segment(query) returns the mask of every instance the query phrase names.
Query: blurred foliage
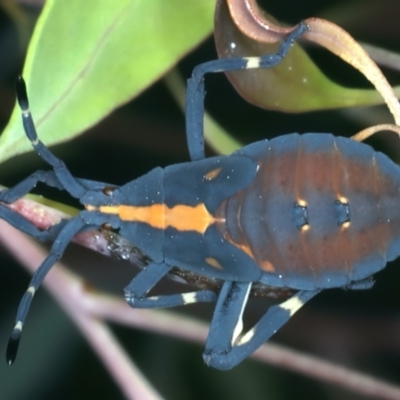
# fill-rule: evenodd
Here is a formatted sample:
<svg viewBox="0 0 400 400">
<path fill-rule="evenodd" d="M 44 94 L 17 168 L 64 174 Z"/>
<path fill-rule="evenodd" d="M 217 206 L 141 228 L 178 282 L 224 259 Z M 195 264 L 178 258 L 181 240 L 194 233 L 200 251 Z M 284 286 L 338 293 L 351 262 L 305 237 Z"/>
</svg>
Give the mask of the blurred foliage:
<svg viewBox="0 0 400 400">
<path fill-rule="evenodd" d="M 161 76 L 195 45 L 212 31 L 213 0 L 196 1 L 192 0 L 154 0 L 150 2 L 133 2 L 129 0 L 118 0 L 100 5 L 96 0 L 81 1 L 48 0 L 39 18 L 30 44 L 22 75 L 26 81 L 32 109 L 41 138 L 47 144 L 56 143 L 72 137 L 93 125 L 117 107 L 137 95 Z M 0 161 L 32 148 L 20 128 L 20 111 L 16 106 L 9 124 L 0 138 Z"/>
<path fill-rule="evenodd" d="M 351 38 L 345 30 L 325 19 L 312 17 L 304 20 L 310 29 L 301 37 L 302 45 L 316 44 L 339 56 L 359 71 L 376 86 L 376 89 L 360 89 L 342 86 L 329 79 L 318 67 L 298 43 L 294 44 L 288 55 L 274 68 L 259 68 L 227 73 L 229 80 L 241 96 L 251 103 L 263 108 L 286 112 L 306 112 L 333 108 L 376 105 L 388 100 L 385 88 L 380 85 L 381 80 L 375 78 L 381 73 L 359 44 Z M 280 43 L 296 26 L 282 25 L 273 17 L 257 6 L 256 0 L 233 1 L 228 4 L 227 0 L 218 0 L 215 21 L 214 35 L 217 51 L 221 58 L 244 57 L 258 57 L 276 52 Z M 391 88 L 389 88 L 391 99 L 398 114 L 397 100 L 393 96 Z M 252 15 L 247 9 L 253 9 Z M 396 91 L 400 93 L 400 86 Z"/>
</svg>

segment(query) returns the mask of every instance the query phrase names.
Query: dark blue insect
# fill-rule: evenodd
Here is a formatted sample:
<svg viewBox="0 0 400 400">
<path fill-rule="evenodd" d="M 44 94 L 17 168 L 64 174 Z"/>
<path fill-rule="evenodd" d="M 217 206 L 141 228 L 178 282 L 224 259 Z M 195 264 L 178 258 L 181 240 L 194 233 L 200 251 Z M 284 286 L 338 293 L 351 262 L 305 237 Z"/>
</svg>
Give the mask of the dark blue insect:
<svg viewBox="0 0 400 400">
<path fill-rule="evenodd" d="M 7 361 L 11 364 L 15 358 L 24 322 L 34 295 L 48 272 L 77 233 L 98 228 L 106 223 L 144 252 L 152 260 L 125 288 L 126 301 L 133 307 L 142 308 L 171 307 L 189 303 L 217 301 L 204 354 L 205 363 L 219 369 L 229 369 L 241 362 L 274 334 L 301 307 L 322 289 L 340 287 L 355 289 L 370 288 L 373 284 L 371 276 L 400 254 L 400 169 L 385 156 L 358 142 L 325 134 L 293 134 L 251 144 L 229 156 L 205 158 L 203 138 L 204 91 L 203 74 L 250 68 L 272 68 L 284 58 L 294 41 L 308 29 L 301 23 L 281 45 L 277 53 L 258 58 L 222 59 L 199 65 L 188 82 L 186 110 L 187 138 L 192 162 L 155 169 L 126 185 L 110 189 L 110 185 L 74 178 L 63 162 L 54 156 L 38 138 L 30 112 L 23 78 L 18 81 L 17 94 L 26 134 L 38 155 L 53 168 L 49 172 L 38 171 L 14 187 L 2 193 L 0 199 L 4 203 L 11 203 L 27 193 L 39 182 L 65 190 L 82 203 L 86 210 L 44 232 L 4 205 L 0 205 L 0 217 L 27 233 L 41 240 L 55 240 L 50 253 L 35 273 L 20 305 L 7 350 Z M 175 268 L 218 282 L 221 286 L 219 292 L 203 288 L 191 293 L 147 297 L 148 290 Z M 253 328 L 242 335 L 242 316 L 249 294 L 256 287 L 268 290 L 285 290 L 292 295 L 281 304 L 271 307 Z"/>
</svg>

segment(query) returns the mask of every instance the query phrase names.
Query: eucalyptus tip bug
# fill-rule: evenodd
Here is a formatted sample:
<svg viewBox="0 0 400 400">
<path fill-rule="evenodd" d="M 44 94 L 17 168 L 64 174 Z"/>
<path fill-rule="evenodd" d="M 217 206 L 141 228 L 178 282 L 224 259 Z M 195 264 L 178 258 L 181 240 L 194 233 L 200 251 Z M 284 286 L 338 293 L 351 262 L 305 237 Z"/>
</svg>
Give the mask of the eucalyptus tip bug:
<svg viewBox="0 0 400 400">
<path fill-rule="evenodd" d="M 400 170 L 387 157 L 356 141 L 327 134 L 286 135 L 272 140 L 253 143 L 230 155 L 205 158 L 202 121 L 204 112 L 204 74 L 251 68 L 273 68 L 284 58 L 293 44 L 307 29 L 306 24 L 301 24 L 283 41 L 276 53 L 253 59 L 245 58 L 220 59 L 199 65 L 188 82 L 186 105 L 186 131 L 191 162 L 154 169 L 141 177 L 122 186 L 110 189 L 109 185 L 73 177 L 65 164 L 51 153 L 38 137 L 30 111 L 23 78 L 18 79 L 17 92 L 25 133 L 37 153 L 52 169 L 45 172 L 39 171 L 0 195 L 0 202 L 10 203 L 25 195 L 39 182 L 65 190 L 85 207 L 78 215 L 43 232 L 1 203 L 0 217 L 21 230 L 40 240 L 54 240 L 50 253 L 36 271 L 20 304 L 6 355 L 9 365 L 15 360 L 22 329 L 33 297 L 48 272 L 77 233 L 108 225 L 140 249 L 149 258 L 149 264 L 125 287 L 125 298 L 129 305 L 138 308 L 162 308 L 201 302 L 217 302 L 203 356 L 206 364 L 219 369 L 230 369 L 252 353 L 288 321 L 291 316 L 323 289 L 342 287 L 353 289 L 369 289 L 373 283 L 371 276 L 400 254 L 400 219 L 396 210 L 400 200 Z M 255 287 L 281 290 L 287 294 L 288 299 L 268 309 L 253 328 L 242 335 L 242 316 L 249 297 Z M 174 269 L 205 278 L 206 284 L 197 291 L 152 297 L 147 295 L 151 288 Z M 385 243 L 375 243 L 374 236 L 377 229 L 385 234 Z M 207 281 L 215 284 L 216 291 L 207 287 Z"/>
</svg>

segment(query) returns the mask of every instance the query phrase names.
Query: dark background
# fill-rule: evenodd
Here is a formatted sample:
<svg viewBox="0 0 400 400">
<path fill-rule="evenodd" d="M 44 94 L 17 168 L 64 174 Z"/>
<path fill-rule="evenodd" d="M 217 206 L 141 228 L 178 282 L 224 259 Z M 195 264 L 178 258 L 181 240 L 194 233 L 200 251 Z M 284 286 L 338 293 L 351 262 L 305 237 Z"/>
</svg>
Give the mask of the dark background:
<svg viewBox="0 0 400 400">
<path fill-rule="evenodd" d="M 324 291 L 274 336 L 273 341 L 313 354 L 400 385 L 400 293 L 399 289 L 400 273 L 395 262 L 376 275 L 376 284 L 372 290 L 363 292 L 336 290 Z M 144 374 L 163 396 L 170 399 L 293 399 L 305 398 L 330 399 L 361 399 L 366 398 L 349 391 L 248 359 L 230 372 L 222 372 L 207 368 L 202 361 L 202 347 L 166 337 L 112 325 L 115 333 Z M 85 134 L 74 140 L 52 148 L 55 154 L 64 160 L 75 176 L 119 184 L 124 183 L 159 165 L 163 166 L 188 160 L 184 131 L 184 118 L 163 83 L 159 82 Z M 18 361 L 11 369 L 0 362 L 0 399 L 117 399 L 123 396 L 102 365 L 64 313 L 44 290 L 37 295 L 25 330 Z M 367 125 L 339 111 L 319 112 L 295 115 L 263 111 L 245 103 L 234 91 L 223 76 L 207 77 L 207 109 L 225 128 L 244 143 L 292 132 L 330 132 L 348 137 Z M 400 8 L 398 1 L 360 1 L 280 0 L 259 2 L 276 18 L 293 24 L 308 16 L 325 16 L 342 25 L 356 38 L 397 51 L 400 47 L 398 19 Z M 94 285 L 104 290 L 120 294 L 136 270 L 133 266 L 106 258 L 72 244 L 64 256 L 64 262 Z M 0 10 L 0 125 L 5 127 L 14 103 L 13 83 L 22 66 L 24 54 L 20 47 L 15 26 L 6 14 Z M 18 303 L 28 283 L 29 275 L 0 246 L 0 354 L 4 351 L 13 323 Z M 340 83 L 351 86 L 370 87 L 364 78 L 335 57 L 319 49 L 311 49 L 311 54 L 328 76 Z M 12 185 L 35 170 L 44 167 L 36 155 L 30 153 L 1 164 L 0 184 Z M 178 65 L 184 77 L 188 77 L 196 64 L 216 57 L 213 42 L 209 39 Z M 391 135 L 381 135 L 368 142 L 398 161 L 400 157 L 400 146 Z M 211 317 L 212 307 L 196 306 L 177 310 L 207 320 Z M 249 306 L 249 321 L 254 320 L 266 306 L 258 300 Z M 32 17 L 40 11 L 34 5 L 23 8 Z M 392 84 L 399 83 L 399 75 L 386 70 Z M 349 5 L 357 5 L 357 16 Z M 372 4 L 376 11 L 367 13 Z"/>
</svg>

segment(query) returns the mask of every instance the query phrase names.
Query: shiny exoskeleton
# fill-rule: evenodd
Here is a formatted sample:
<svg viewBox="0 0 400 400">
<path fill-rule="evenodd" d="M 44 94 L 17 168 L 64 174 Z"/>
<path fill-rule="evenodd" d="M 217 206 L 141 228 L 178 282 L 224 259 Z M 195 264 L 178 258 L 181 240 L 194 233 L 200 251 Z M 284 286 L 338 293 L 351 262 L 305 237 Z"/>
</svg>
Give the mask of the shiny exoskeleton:
<svg viewBox="0 0 400 400">
<path fill-rule="evenodd" d="M 123 186 L 112 188 L 107 184 L 74 178 L 63 162 L 53 155 L 38 138 L 29 107 L 24 81 L 20 78 L 16 89 L 25 132 L 39 156 L 53 168 L 49 171 L 39 171 L 0 195 L 0 202 L 10 203 L 29 192 L 39 181 L 66 191 L 81 202 L 85 209 L 76 216 L 42 232 L 14 211 L 0 203 L 0 217 L 37 239 L 54 241 L 49 255 L 38 268 L 20 304 L 7 351 L 7 360 L 11 364 L 15 359 L 22 330 L 33 296 L 47 274 L 76 234 L 105 225 L 114 229 L 143 252 L 149 262 L 125 289 L 126 300 L 132 307 L 143 308 L 169 307 L 198 302 L 217 301 L 203 358 L 207 364 L 219 369 L 232 368 L 253 352 L 276 332 L 293 314 L 322 289 L 337 287 L 368 288 L 372 286 L 371 275 L 400 254 L 398 213 L 400 178 L 400 169 L 385 156 L 360 143 L 328 134 L 286 135 L 273 140 L 254 143 L 229 156 L 205 158 L 203 138 L 204 90 L 204 73 L 253 68 L 271 68 L 279 64 L 295 40 L 307 30 L 306 24 L 300 24 L 281 44 L 277 53 L 258 58 L 222 59 L 199 65 L 188 82 L 186 109 L 187 139 L 192 162 L 156 169 Z M 242 316 L 249 295 L 253 290 L 276 289 L 291 297 L 280 304 L 269 308 L 254 327 L 242 335 Z M 177 270 L 188 271 L 193 283 L 204 278 L 197 291 L 151 297 L 146 294 L 162 277 Z M 207 280 L 215 286 L 208 288 Z"/>
<path fill-rule="evenodd" d="M 266 274 L 265 280 L 275 285 L 310 290 L 348 285 L 352 282 L 367 278 L 384 267 L 388 261 L 395 259 L 400 254 L 400 215 L 397 209 L 400 199 L 400 168 L 386 156 L 361 143 L 327 134 L 309 134 L 301 135 L 292 134 L 245 147 L 240 153 L 253 155 L 260 167 L 253 182 L 244 189 L 226 199 L 217 210 L 216 215 L 225 221 L 217 226 L 224 238 L 247 253 Z"/>
</svg>

